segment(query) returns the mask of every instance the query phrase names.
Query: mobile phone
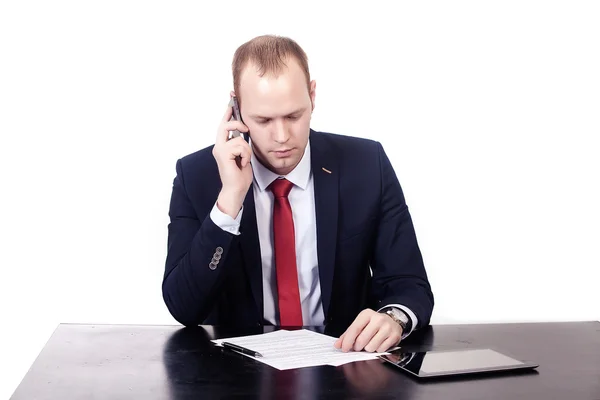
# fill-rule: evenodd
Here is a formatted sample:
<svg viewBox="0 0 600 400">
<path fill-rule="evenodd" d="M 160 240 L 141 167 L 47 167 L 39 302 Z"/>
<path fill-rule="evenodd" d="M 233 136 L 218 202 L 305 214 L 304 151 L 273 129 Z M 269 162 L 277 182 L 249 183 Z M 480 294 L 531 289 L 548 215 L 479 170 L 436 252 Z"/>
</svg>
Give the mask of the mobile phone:
<svg viewBox="0 0 600 400">
<path fill-rule="evenodd" d="M 243 123 L 239 106 L 238 98 L 234 96 L 231 101 L 232 107 L 232 119 L 230 120 L 235 120 L 239 121 Z M 249 132 L 246 134 L 237 130 L 234 130 L 229 132 L 229 139 L 241 136 L 247 142 L 249 142 Z"/>
</svg>

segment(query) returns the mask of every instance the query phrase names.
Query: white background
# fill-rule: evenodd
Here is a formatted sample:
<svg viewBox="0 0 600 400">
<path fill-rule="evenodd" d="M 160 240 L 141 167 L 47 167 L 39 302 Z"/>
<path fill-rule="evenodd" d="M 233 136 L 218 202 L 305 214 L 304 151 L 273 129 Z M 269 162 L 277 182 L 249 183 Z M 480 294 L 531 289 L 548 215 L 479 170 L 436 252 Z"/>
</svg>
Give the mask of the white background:
<svg viewBox="0 0 600 400">
<path fill-rule="evenodd" d="M 312 128 L 382 141 L 403 186 L 436 298 L 432 323 L 451 323 L 578 320 L 599 320 L 600 168 L 600 6 L 594 1 L 419 2 L 415 4 L 371 2 L 369 6 L 319 1 L 282 6 L 283 2 L 216 2 L 209 7 L 198 2 L 118 1 L 1 2 L 0 8 L 0 160 L 1 360 L 0 399 L 9 397 L 59 323 L 175 324 L 161 298 L 170 193 L 177 158 L 211 144 L 232 90 L 230 63 L 237 46 L 259 34 L 273 33 L 294 37 L 306 51 L 318 90 Z"/>
</svg>

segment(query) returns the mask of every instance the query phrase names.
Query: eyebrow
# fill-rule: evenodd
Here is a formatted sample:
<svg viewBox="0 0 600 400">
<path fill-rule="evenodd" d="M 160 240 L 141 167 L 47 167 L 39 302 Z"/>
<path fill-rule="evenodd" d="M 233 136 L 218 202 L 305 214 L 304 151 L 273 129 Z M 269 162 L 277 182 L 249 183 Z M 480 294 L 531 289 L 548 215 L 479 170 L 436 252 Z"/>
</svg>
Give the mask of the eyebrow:
<svg viewBox="0 0 600 400">
<path fill-rule="evenodd" d="M 290 113 L 286 114 L 286 116 L 288 116 L 298 114 L 304 112 L 306 109 L 306 107 L 302 107 Z M 257 115 L 250 115 L 250 118 L 255 119 L 271 119 L 272 117 Z"/>
</svg>

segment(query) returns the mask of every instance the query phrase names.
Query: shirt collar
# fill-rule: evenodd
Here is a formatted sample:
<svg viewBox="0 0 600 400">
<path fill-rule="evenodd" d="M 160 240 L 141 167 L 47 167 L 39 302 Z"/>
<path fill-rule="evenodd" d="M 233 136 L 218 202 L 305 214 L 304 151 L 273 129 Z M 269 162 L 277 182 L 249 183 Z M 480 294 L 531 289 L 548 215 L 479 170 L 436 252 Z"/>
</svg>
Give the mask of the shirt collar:
<svg viewBox="0 0 600 400">
<path fill-rule="evenodd" d="M 265 190 L 274 180 L 280 177 L 284 177 L 303 190 L 307 188 L 311 170 L 310 158 L 310 141 L 308 141 L 303 155 L 299 163 L 290 173 L 285 176 L 281 176 L 269 170 L 258 160 L 253 151 L 251 155 L 251 165 L 253 170 L 254 180 L 257 184 L 261 192 Z"/>
</svg>

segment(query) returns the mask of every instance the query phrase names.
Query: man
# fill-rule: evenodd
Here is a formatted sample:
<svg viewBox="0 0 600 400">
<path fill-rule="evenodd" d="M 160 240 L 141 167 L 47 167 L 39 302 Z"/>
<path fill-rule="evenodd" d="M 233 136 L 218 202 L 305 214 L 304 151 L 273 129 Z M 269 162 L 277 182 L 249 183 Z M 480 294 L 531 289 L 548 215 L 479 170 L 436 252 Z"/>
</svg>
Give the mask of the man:
<svg viewBox="0 0 600 400">
<path fill-rule="evenodd" d="M 167 259 L 162 289 L 165 303 L 175 319 L 185 325 L 210 324 L 230 326 L 268 325 L 299 326 L 334 324 L 349 327 L 334 345 L 343 350 L 386 351 L 413 331 L 429 324 L 434 302 L 409 212 L 401 188 L 388 158 L 379 142 L 316 131 L 309 127 L 315 104 L 315 80 L 311 81 L 305 52 L 291 39 L 273 36 L 260 36 L 244 44 L 235 52 L 233 63 L 234 95 L 239 102 L 241 121 L 232 120 L 231 102 L 218 128 L 215 145 L 177 160 L 171 201 Z M 249 135 L 249 144 L 243 137 L 229 138 L 229 132 L 235 130 Z"/>
</svg>

